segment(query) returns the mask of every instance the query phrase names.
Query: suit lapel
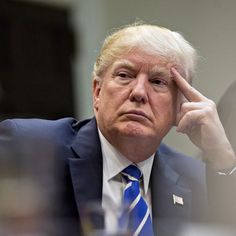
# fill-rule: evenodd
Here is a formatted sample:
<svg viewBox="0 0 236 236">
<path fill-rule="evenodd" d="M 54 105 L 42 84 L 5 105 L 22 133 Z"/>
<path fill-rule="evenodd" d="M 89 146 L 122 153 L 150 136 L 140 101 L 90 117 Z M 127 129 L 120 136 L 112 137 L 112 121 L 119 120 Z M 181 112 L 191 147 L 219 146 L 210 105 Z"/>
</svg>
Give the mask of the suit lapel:
<svg viewBox="0 0 236 236">
<path fill-rule="evenodd" d="M 69 159 L 69 165 L 76 202 L 80 217 L 82 219 L 86 218 L 84 216 L 89 214 L 90 220 L 94 227 L 99 228 L 103 228 L 104 224 L 103 219 L 103 215 L 101 206 L 102 194 L 102 173 L 103 169 L 102 162 L 102 156 L 95 118 L 91 120 L 91 121 L 84 125 L 78 124 L 78 127 L 79 131 L 71 147 L 74 153 L 76 153 L 75 157 Z"/>
<path fill-rule="evenodd" d="M 95 209 L 95 214 L 89 214 L 93 219 L 96 228 L 103 228 L 104 224 L 104 219 L 103 214 L 101 214 L 102 190 L 102 173 L 103 169 L 101 148 L 95 119 L 81 123 L 78 123 L 76 129 L 79 130 L 71 146 L 72 151 L 76 154 L 75 157 L 69 159 L 69 165 L 76 202 L 80 218 L 84 218 L 84 210 L 89 206 L 95 206 L 92 211 Z M 182 219 L 185 221 L 191 216 L 192 194 L 190 187 L 184 181 L 180 174 L 175 171 L 171 166 L 168 161 L 170 158 L 169 154 L 162 152 L 160 148 L 154 160 L 151 179 L 152 208 L 154 223 L 158 233 L 167 234 L 166 230 L 172 232 L 176 230 L 176 222 Z M 183 198 L 183 205 L 178 204 L 174 204 L 173 195 Z"/>
<path fill-rule="evenodd" d="M 192 203 L 192 192 L 188 185 L 184 181 L 181 175 L 172 168 L 168 162 L 169 156 L 158 151 L 155 158 L 151 178 L 152 203 L 152 207 L 154 223 L 155 231 L 162 235 L 170 235 L 168 234 L 176 231 L 182 221 L 184 222 L 191 217 Z M 183 204 L 178 203 L 174 203 L 173 195 L 178 197 L 183 200 Z"/>
</svg>

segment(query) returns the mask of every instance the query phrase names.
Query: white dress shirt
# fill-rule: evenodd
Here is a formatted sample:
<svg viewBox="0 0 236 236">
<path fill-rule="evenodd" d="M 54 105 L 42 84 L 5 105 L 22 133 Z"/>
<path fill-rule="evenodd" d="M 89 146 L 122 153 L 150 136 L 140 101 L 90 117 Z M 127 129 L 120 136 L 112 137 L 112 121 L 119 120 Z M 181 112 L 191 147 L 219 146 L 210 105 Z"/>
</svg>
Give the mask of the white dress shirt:
<svg viewBox="0 0 236 236">
<path fill-rule="evenodd" d="M 105 216 L 105 228 L 108 233 L 113 233 L 117 232 L 117 221 L 121 212 L 121 205 L 123 194 L 123 190 L 126 183 L 124 181 L 120 173 L 124 169 L 132 163 L 125 157 L 114 148 L 106 139 L 98 129 L 100 139 L 103 159 L 103 178 L 102 201 L 102 206 L 104 210 Z M 151 193 L 149 187 L 149 183 L 154 156 L 154 154 L 146 160 L 135 164 L 139 167 L 143 174 L 143 182 L 141 188 L 141 192 L 144 198 L 148 204 L 151 213 Z"/>
</svg>

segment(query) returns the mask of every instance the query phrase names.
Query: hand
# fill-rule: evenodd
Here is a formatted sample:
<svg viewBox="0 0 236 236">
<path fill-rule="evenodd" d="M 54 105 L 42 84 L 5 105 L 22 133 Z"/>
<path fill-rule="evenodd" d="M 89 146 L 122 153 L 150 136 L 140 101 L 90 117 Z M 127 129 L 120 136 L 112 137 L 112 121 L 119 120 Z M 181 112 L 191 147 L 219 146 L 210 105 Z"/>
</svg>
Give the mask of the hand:
<svg viewBox="0 0 236 236">
<path fill-rule="evenodd" d="M 183 98 L 178 111 L 176 120 L 177 130 L 179 132 L 186 134 L 194 144 L 202 150 L 203 154 L 203 160 L 217 170 L 221 170 L 233 168 L 236 164 L 236 158 L 234 152 L 226 135 L 223 127 L 220 121 L 217 111 L 215 103 L 211 100 L 207 98 L 189 84 L 180 74 L 175 68 L 171 68 L 171 72 L 174 80 Z"/>
</svg>

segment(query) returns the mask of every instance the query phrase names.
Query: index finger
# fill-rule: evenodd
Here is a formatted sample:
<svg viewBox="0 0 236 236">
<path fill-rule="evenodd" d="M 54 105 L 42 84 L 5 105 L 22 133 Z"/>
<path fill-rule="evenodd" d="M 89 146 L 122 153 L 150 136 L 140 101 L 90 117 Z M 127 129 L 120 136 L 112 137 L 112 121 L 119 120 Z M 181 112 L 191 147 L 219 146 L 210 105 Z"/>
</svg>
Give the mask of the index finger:
<svg viewBox="0 0 236 236">
<path fill-rule="evenodd" d="M 187 99 L 191 102 L 198 102 L 202 101 L 206 99 L 206 97 L 202 95 L 199 91 L 192 87 L 180 74 L 173 66 L 171 69 L 171 70 L 173 77 L 172 77 L 176 84 L 179 89 Z"/>
</svg>

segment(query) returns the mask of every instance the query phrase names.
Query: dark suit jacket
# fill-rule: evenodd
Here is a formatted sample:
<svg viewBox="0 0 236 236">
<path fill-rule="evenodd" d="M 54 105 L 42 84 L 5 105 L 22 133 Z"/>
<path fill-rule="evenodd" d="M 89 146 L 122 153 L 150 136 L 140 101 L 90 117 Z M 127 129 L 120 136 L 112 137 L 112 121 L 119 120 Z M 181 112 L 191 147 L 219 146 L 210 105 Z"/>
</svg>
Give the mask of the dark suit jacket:
<svg viewBox="0 0 236 236">
<path fill-rule="evenodd" d="M 104 224 L 100 209 L 102 197 L 102 174 L 103 166 L 101 148 L 95 119 L 86 120 L 79 122 L 72 118 L 66 118 L 55 121 L 51 121 L 38 119 L 16 119 L 3 121 L 0 126 L 0 141 L 1 169 L 12 168 L 13 162 L 17 170 L 8 174 L 15 177 L 21 175 L 35 179 L 35 184 L 44 192 L 40 196 L 46 195 L 49 201 L 38 209 L 36 216 L 44 218 L 49 217 L 53 224 L 59 221 L 60 235 L 82 235 L 83 227 L 89 228 L 88 218 L 92 219 L 94 225 L 98 228 L 102 228 Z M 177 230 L 182 223 L 189 221 L 195 221 L 204 220 L 207 207 L 207 197 L 205 179 L 205 167 L 203 163 L 183 155 L 170 148 L 162 143 L 156 153 L 151 175 L 151 185 L 152 207 L 155 230 L 160 235 L 177 235 Z M 182 198 L 185 204 L 174 204 L 173 199 L 173 194 Z"/>
</svg>

